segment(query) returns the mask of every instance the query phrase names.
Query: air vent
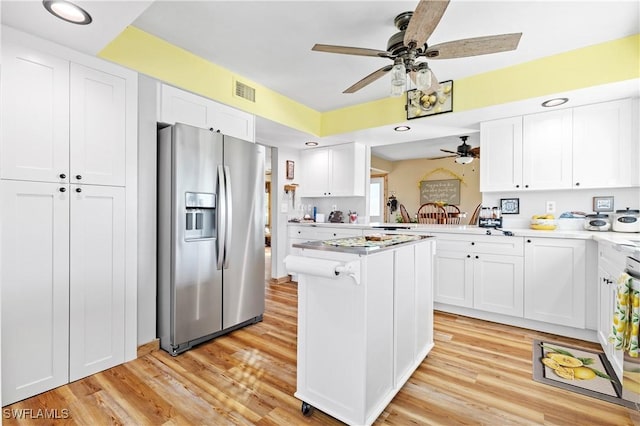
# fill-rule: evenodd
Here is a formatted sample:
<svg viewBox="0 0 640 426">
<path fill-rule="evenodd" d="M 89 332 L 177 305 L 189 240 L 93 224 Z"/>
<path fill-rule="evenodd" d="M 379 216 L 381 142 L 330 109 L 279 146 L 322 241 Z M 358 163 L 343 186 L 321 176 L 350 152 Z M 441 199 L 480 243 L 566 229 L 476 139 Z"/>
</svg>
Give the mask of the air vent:
<svg viewBox="0 0 640 426">
<path fill-rule="evenodd" d="M 245 84 L 235 80 L 235 96 L 251 101 L 251 102 L 255 102 L 255 89 Z"/>
</svg>

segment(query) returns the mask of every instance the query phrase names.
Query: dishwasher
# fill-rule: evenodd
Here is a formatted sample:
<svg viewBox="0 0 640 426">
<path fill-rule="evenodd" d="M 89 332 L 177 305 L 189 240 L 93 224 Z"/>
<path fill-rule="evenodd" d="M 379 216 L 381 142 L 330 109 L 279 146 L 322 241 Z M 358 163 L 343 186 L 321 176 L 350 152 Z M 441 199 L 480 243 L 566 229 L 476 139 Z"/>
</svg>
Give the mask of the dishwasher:
<svg viewBox="0 0 640 426">
<path fill-rule="evenodd" d="M 636 404 L 636 408 L 640 408 L 640 357 L 632 357 L 629 353 L 629 351 L 625 351 L 623 365 L 623 378 L 622 382 L 623 388 L 622 395 L 623 399 L 630 401 Z M 636 249 L 626 260 L 626 266 L 625 271 L 631 278 L 631 282 L 630 289 L 632 294 L 640 290 L 640 253 Z M 635 311 L 636 304 L 632 303 Z"/>
</svg>

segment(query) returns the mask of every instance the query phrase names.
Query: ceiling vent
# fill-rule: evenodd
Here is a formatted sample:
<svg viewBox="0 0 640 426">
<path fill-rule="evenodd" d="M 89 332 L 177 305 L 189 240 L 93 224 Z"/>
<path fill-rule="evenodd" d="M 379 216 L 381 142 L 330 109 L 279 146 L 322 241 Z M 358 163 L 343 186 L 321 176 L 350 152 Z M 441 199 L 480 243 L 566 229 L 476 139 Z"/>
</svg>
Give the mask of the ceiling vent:
<svg viewBox="0 0 640 426">
<path fill-rule="evenodd" d="M 248 100 L 255 103 L 255 89 L 245 84 L 235 80 L 235 96 Z"/>
</svg>

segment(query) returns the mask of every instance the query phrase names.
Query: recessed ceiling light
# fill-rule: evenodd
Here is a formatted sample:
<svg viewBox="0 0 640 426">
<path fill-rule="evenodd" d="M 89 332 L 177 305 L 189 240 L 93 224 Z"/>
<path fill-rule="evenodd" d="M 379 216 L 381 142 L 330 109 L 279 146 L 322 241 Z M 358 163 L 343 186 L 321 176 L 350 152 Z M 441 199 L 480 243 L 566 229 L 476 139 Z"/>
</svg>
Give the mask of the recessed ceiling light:
<svg viewBox="0 0 640 426">
<path fill-rule="evenodd" d="M 63 0 L 43 0 L 43 4 L 46 9 L 55 16 L 68 22 L 81 25 L 86 25 L 92 22 L 91 16 L 82 8 L 70 2 Z"/>
<path fill-rule="evenodd" d="M 398 126 L 393 129 L 398 132 L 402 132 L 410 130 L 410 127 L 408 126 L 404 126 Z"/>
<path fill-rule="evenodd" d="M 309 141 L 304 143 L 306 144 L 304 145 L 309 146 L 318 146 L 318 142 L 313 141 Z"/>
<path fill-rule="evenodd" d="M 567 103 L 569 99 L 567 98 L 554 98 L 543 102 L 541 105 L 544 107 L 553 107 L 561 105 Z"/>
</svg>

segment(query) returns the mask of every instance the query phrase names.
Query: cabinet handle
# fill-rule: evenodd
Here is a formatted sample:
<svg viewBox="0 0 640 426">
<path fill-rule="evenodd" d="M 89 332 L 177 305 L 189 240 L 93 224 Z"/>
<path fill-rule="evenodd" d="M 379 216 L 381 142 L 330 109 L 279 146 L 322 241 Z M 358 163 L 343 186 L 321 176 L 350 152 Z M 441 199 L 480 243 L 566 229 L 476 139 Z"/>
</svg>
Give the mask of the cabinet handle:
<svg viewBox="0 0 640 426">
<path fill-rule="evenodd" d="M 66 174 L 62 173 L 58 176 L 62 179 L 65 179 L 66 178 Z"/>
<path fill-rule="evenodd" d="M 64 187 L 60 187 L 59 190 L 59 192 L 63 192 L 62 193 L 66 192 L 66 188 Z"/>
<path fill-rule="evenodd" d="M 82 178 L 82 176 L 78 174 L 79 175 L 77 175 L 74 177 L 78 180 L 81 180 Z"/>
<path fill-rule="evenodd" d="M 80 193 L 82 192 L 82 189 L 81 188 L 77 188 L 76 187 L 75 192 Z"/>
</svg>

